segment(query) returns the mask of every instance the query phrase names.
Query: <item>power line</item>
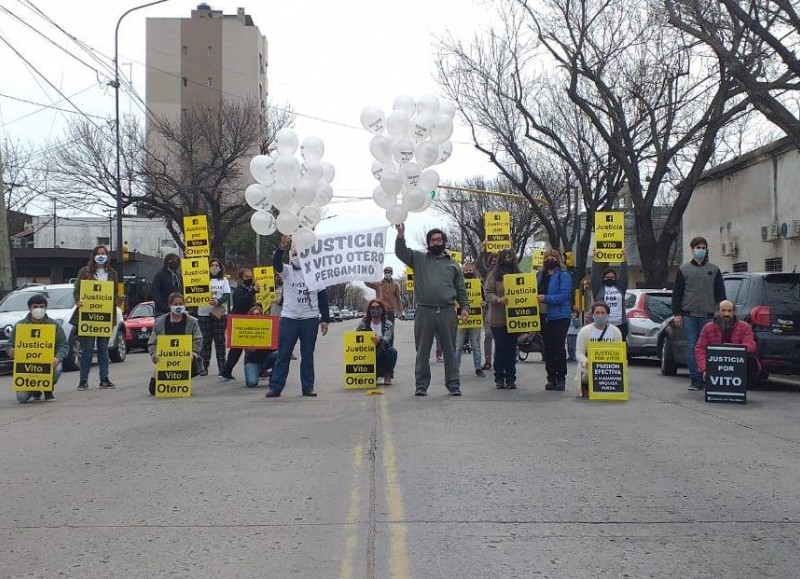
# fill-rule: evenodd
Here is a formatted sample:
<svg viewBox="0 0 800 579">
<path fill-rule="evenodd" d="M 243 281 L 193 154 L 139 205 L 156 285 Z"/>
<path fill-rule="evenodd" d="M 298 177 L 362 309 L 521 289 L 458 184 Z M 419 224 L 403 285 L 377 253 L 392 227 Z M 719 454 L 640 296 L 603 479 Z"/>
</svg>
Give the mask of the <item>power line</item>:
<svg viewBox="0 0 800 579">
<path fill-rule="evenodd" d="M 33 112 L 3 124 L 7 126 L 26 117 L 46 109 L 51 109 L 72 114 L 82 114 L 85 116 L 105 120 L 105 117 L 62 108 L 53 105 L 49 105 L 10 95 L 0 93 L 0 97 L 8 98 L 16 101 L 41 107 L 39 110 Z"/>
</svg>

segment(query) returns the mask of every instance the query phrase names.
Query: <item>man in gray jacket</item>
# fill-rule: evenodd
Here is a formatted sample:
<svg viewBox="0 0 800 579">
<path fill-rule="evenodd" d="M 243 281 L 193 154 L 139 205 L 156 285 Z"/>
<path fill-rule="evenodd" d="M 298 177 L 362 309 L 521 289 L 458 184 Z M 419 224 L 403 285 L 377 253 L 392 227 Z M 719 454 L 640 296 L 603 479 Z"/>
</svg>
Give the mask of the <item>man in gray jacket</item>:
<svg viewBox="0 0 800 579">
<path fill-rule="evenodd" d="M 415 369 L 415 396 L 426 396 L 431 378 L 429 355 L 436 335 L 441 339 L 444 360 L 446 387 L 452 396 L 461 396 L 459 371 L 455 358 L 455 341 L 457 329 L 457 317 L 455 309 L 455 302 L 459 303 L 462 319 L 466 322 L 469 315 L 467 292 L 461 268 L 445 251 L 446 236 L 440 229 L 432 229 L 426 233 L 427 252 L 409 250 L 404 237 L 405 224 L 398 224 L 395 254 L 404 263 L 414 269 L 414 289 L 416 296 L 416 310 L 414 323 L 415 346 L 417 351 Z"/>
</svg>

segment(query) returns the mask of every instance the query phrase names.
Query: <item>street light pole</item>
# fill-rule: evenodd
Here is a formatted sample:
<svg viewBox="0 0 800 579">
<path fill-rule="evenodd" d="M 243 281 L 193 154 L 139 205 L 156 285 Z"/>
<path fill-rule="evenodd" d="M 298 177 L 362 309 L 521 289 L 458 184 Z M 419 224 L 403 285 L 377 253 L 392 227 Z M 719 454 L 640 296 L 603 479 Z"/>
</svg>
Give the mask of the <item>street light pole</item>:
<svg viewBox="0 0 800 579">
<path fill-rule="evenodd" d="M 123 225 L 122 214 L 121 162 L 120 143 L 120 109 L 119 94 L 120 90 L 119 71 L 119 55 L 118 44 L 120 23 L 127 15 L 134 11 L 165 2 L 168 0 L 157 0 L 152 2 L 134 7 L 123 13 L 118 20 L 115 30 L 114 53 L 114 70 L 115 76 L 113 84 L 115 91 L 115 145 L 116 157 L 115 180 L 117 218 L 116 219 L 116 258 L 120 276 L 123 276 L 123 238 L 122 229 Z"/>
</svg>

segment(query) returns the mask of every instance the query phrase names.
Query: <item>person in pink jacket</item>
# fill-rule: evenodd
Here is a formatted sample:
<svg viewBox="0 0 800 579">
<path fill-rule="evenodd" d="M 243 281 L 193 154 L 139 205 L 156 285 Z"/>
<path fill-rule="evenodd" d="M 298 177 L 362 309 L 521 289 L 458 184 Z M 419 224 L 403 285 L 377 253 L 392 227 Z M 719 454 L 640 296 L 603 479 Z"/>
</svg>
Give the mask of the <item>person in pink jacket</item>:
<svg viewBox="0 0 800 579">
<path fill-rule="evenodd" d="M 705 325 L 702 329 L 695 348 L 695 356 L 698 370 L 705 382 L 706 378 L 707 356 L 707 347 L 726 344 L 744 346 L 749 355 L 755 354 L 757 346 L 751 326 L 747 323 L 737 319 L 735 306 L 730 300 L 723 300 L 719 304 L 713 321 Z M 750 377 L 750 383 L 754 384 L 753 379 L 757 380 L 760 367 L 756 358 L 748 355 L 748 373 Z"/>
</svg>

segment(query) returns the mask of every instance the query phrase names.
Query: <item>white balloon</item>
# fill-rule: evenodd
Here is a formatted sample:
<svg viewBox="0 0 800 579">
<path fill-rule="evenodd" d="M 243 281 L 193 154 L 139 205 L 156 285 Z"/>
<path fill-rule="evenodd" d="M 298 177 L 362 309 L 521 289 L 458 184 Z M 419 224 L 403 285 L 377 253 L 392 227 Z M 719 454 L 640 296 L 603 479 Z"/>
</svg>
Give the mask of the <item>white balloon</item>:
<svg viewBox="0 0 800 579">
<path fill-rule="evenodd" d="M 278 131 L 275 136 L 276 147 L 281 155 L 285 154 L 288 155 L 294 155 L 298 147 L 299 141 L 297 134 L 291 129 L 285 128 Z"/>
<path fill-rule="evenodd" d="M 428 196 L 425 191 L 417 187 L 412 187 L 404 193 L 401 206 L 408 211 L 414 211 L 421 208 Z"/>
<path fill-rule="evenodd" d="M 393 110 L 386 119 L 386 130 L 393 138 L 399 138 L 407 136 L 411 128 L 411 124 L 409 116 L 404 111 L 398 110 Z"/>
<path fill-rule="evenodd" d="M 410 96 L 404 95 L 400 95 L 395 98 L 393 104 L 393 110 L 400 110 L 406 113 L 409 118 L 415 114 L 416 108 L 416 104 L 414 98 Z"/>
<path fill-rule="evenodd" d="M 304 139 L 300 148 L 303 159 L 307 161 L 319 161 L 324 154 L 325 149 L 323 141 L 319 138 L 315 136 L 309 136 Z"/>
<path fill-rule="evenodd" d="M 380 180 L 382 174 L 385 172 L 397 171 L 393 164 L 381 163 L 377 161 L 373 161 L 371 166 L 371 170 L 372 174 L 375 179 Z"/>
<path fill-rule="evenodd" d="M 426 139 L 429 137 L 434 126 L 435 117 L 428 113 L 424 114 L 420 114 L 415 117 L 412 122 L 412 137 L 418 141 Z"/>
<path fill-rule="evenodd" d="M 418 181 L 418 187 L 427 192 L 434 190 L 439 186 L 440 178 L 438 172 L 432 169 L 429 169 L 422 172 Z"/>
<path fill-rule="evenodd" d="M 278 231 L 286 235 L 290 235 L 300 226 L 297 214 L 287 211 L 282 211 L 279 215 L 276 223 Z"/>
<path fill-rule="evenodd" d="M 418 143 L 415 150 L 415 158 L 420 167 L 425 168 L 434 164 L 439 154 L 439 149 L 437 145 L 429 140 L 425 140 Z"/>
<path fill-rule="evenodd" d="M 451 119 L 453 119 L 455 115 L 456 111 L 456 105 L 452 101 L 441 99 L 439 109 L 439 113 L 447 116 Z"/>
<path fill-rule="evenodd" d="M 272 205 L 269 200 L 269 191 L 264 185 L 258 184 L 250 184 L 245 191 L 245 200 L 248 205 L 255 210 L 269 211 L 272 207 Z"/>
<path fill-rule="evenodd" d="M 397 199 L 396 195 L 390 194 L 383 190 L 379 184 L 373 191 L 373 199 L 378 206 L 382 208 L 387 209 L 396 205 L 397 205 Z"/>
<path fill-rule="evenodd" d="M 316 195 L 314 201 L 310 205 L 317 208 L 322 207 L 330 202 L 333 197 L 333 189 L 329 184 L 322 182 L 318 182 L 316 186 Z"/>
<path fill-rule="evenodd" d="M 428 209 L 431 205 L 435 196 L 435 192 L 430 192 L 425 195 L 425 201 L 421 207 L 413 211 L 415 213 L 420 213 Z"/>
<path fill-rule="evenodd" d="M 281 211 L 288 210 L 294 202 L 294 196 L 291 187 L 283 183 L 276 183 L 269 191 L 268 199 L 275 207 Z"/>
<path fill-rule="evenodd" d="M 410 162 L 400 167 L 399 172 L 403 180 L 406 187 L 413 187 L 417 185 L 421 174 L 421 170 L 418 164 L 414 162 Z"/>
<path fill-rule="evenodd" d="M 309 228 L 301 226 L 292 233 L 292 243 L 298 251 L 302 251 L 311 247 L 316 243 L 316 233 Z"/>
<path fill-rule="evenodd" d="M 320 180 L 323 175 L 323 165 L 321 162 L 317 161 L 306 160 L 301 167 L 301 174 L 303 179 L 308 179 L 314 181 Z"/>
<path fill-rule="evenodd" d="M 278 181 L 290 186 L 295 185 L 300 179 L 300 162 L 294 157 L 288 154 L 284 155 L 283 154 L 276 160 L 277 176 Z"/>
<path fill-rule="evenodd" d="M 394 160 L 401 164 L 409 162 L 413 159 L 415 151 L 414 143 L 409 139 L 400 139 L 393 143 L 392 153 Z"/>
<path fill-rule="evenodd" d="M 321 163 L 323 172 L 322 175 L 321 180 L 329 184 L 331 183 L 335 176 L 335 167 L 331 163 L 323 162 Z"/>
<path fill-rule="evenodd" d="M 452 120 L 449 116 L 440 113 L 436 118 L 433 128 L 430 135 L 431 141 L 438 144 L 444 143 L 449 139 L 453 132 L 453 124 Z"/>
<path fill-rule="evenodd" d="M 276 174 L 275 160 L 273 158 L 266 155 L 257 155 L 250 161 L 250 171 L 252 176 L 260 183 L 266 185 L 270 185 L 275 182 Z"/>
<path fill-rule="evenodd" d="M 383 111 L 376 107 L 368 106 L 362 109 L 360 117 L 361 124 L 364 128 L 372 133 L 377 134 L 383 132 L 385 125 L 385 117 Z"/>
<path fill-rule="evenodd" d="M 451 141 L 447 141 L 439 146 L 439 153 L 436 162 L 433 164 L 439 164 L 443 163 L 448 160 L 452 153 L 453 147 Z"/>
<path fill-rule="evenodd" d="M 294 187 L 294 202 L 301 208 L 305 207 L 312 203 L 316 197 L 316 188 L 318 181 L 307 179 L 303 179 Z"/>
<path fill-rule="evenodd" d="M 436 115 L 439 111 L 439 99 L 435 95 L 427 94 L 419 98 L 417 102 L 417 114 L 420 115 L 425 114 Z"/>
<path fill-rule="evenodd" d="M 408 211 L 399 205 L 392 206 L 394 207 L 389 207 L 386 211 L 386 218 L 391 224 L 396 225 L 403 223 L 407 219 Z"/>
<path fill-rule="evenodd" d="M 298 217 L 301 227 L 312 229 L 318 224 L 321 218 L 321 213 L 319 208 L 311 206 L 309 206 L 302 209 L 298 215 Z"/>
<path fill-rule="evenodd" d="M 392 140 L 383 135 L 376 135 L 371 140 L 369 146 L 370 151 L 374 158 L 380 162 L 387 163 L 391 161 L 392 157 Z"/>
<path fill-rule="evenodd" d="M 388 193 L 392 195 L 396 195 L 399 194 L 403 187 L 403 180 L 400 174 L 396 172 L 385 171 L 381 176 L 380 181 L 381 188 Z"/>
<path fill-rule="evenodd" d="M 276 231 L 276 218 L 270 213 L 260 211 L 256 211 L 251 217 L 250 223 L 253 230 L 260 235 L 270 235 Z"/>
</svg>

